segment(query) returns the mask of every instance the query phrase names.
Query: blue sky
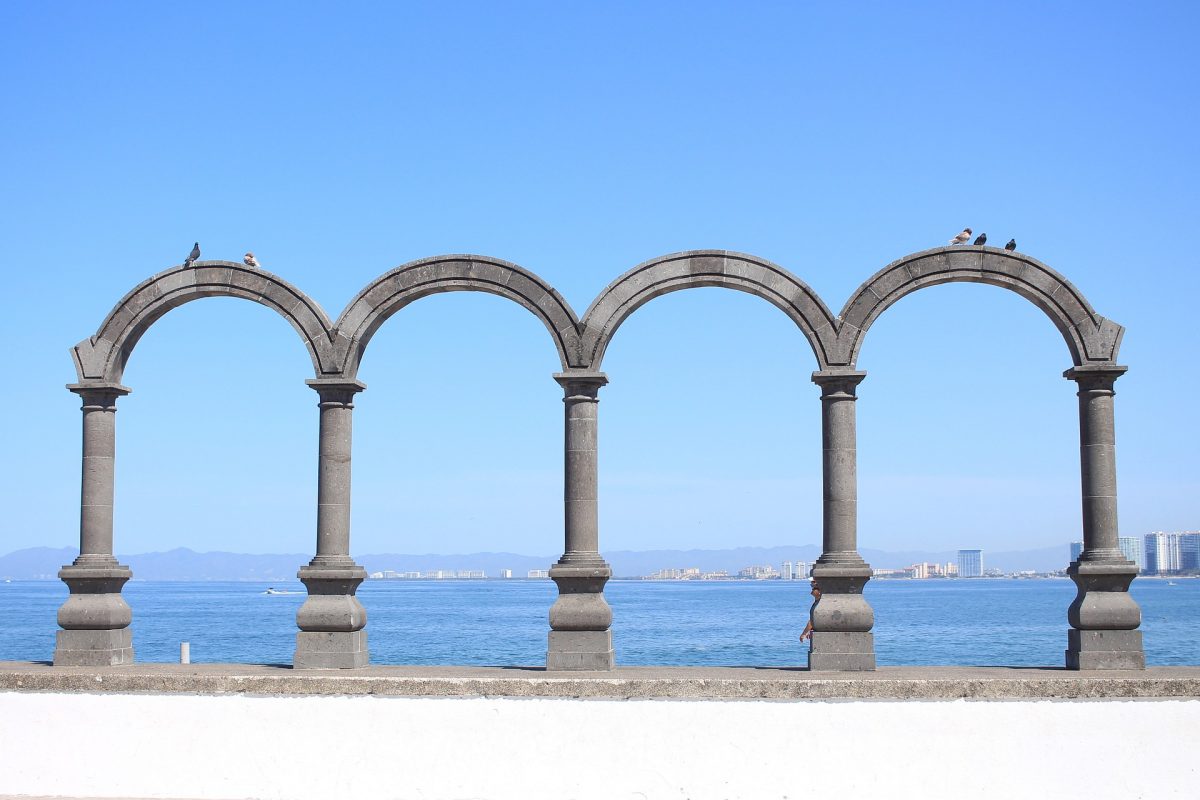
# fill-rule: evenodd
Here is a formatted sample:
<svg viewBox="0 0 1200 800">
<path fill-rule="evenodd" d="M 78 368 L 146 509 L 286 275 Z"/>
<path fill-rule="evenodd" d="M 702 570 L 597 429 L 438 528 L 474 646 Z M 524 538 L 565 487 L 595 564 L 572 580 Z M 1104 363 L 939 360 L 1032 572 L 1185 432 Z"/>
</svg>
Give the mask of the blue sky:
<svg viewBox="0 0 1200 800">
<path fill-rule="evenodd" d="M 1200 528 L 1196 360 L 1197 74 L 1195 4 L 785 4 L 581 4 L 9 3 L 0 8 L 2 299 L 0 326 L 12 385 L 0 420 L 1 550 L 77 543 L 79 415 L 68 348 L 93 332 L 115 302 L 144 277 L 180 262 L 197 238 L 207 258 L 238 259 L 247 248 L 335 315 L 373 277 L 417 257 L 477 252 L 519 263 L 557 287 L 579 314 L 616 275 L 653 256 L 699 247 L 745 251 L 786 266 L 836 308 L 874 271 L 904 254 L 942 244 L 965 225 L 1020 248 L 1068 276 L 1099 312 L 1126 326 L 1117 404 L 1121 534 Z M 859 361 L 860 544 L 865 547 L 1004 550 L 1055 545 L 1080 537 L 1077 417 L 1068 350 L 1047 318 L 1018 296 L 993 287 L 954 284 L 916 293 L 889 310 L 873 327 Z M 626 322 L 607 353 L 600 409 L 602 550 L 820 543 L 820 406 L 811 352 L 797 328 L 764 300 L 705 288 L 655 299 Z M 423 299 L 389 320 L 367 351 L 355 419 L 354 552 L 561 552 L 561 400 L 554 347 L 535 317 L 501 298 L 463 293 Z M 117 552 L 171 549 L 310 552 L 314 545 L 317 410 L 309 360 L 293 331 L 267 308 L 218 298 L 172 310 L 141 341 L 129 362 L 118 419 Z"/>
</svg>

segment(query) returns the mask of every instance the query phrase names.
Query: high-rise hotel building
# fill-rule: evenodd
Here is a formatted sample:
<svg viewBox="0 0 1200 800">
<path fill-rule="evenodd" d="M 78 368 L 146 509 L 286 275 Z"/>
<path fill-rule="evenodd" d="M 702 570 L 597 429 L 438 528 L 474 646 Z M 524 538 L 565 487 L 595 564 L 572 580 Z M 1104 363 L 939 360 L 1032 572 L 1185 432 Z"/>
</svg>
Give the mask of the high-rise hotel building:
<svg viewBox="0 0 1200 800">
<path fill-rule="evenodd" d="M 1173 574 L 1182 571 L 1200 570 L 1200 532 L 1194 531 L 1185 532 L 1157 532 L 1146 534 L 1144 538 L 1145 572 L 1152 574 Z"/>
<path fill-rule="evenodd" d="M 1142 542 L 1136 537 L 1119 537 L 1118 542 L 1119 548 L 1124 556 L 1137 565 L 1139 573 L 1146 572 L 1145 549 Z"/>
<path fill-rule="evenodd" d="M 1191 570 L 1200 570 L 1200 532 L 1185 532 L 1180 535 L 1180 552 L 1181 568 L 1186 571 Z"/>
<path fill-rule="evenodd" d="M 982 577 L 983 573 L 983 551 L 978 549 L 972 550 L 958 550 L 958 576 L 961 578 L 976 577 Z"/>
</svg>

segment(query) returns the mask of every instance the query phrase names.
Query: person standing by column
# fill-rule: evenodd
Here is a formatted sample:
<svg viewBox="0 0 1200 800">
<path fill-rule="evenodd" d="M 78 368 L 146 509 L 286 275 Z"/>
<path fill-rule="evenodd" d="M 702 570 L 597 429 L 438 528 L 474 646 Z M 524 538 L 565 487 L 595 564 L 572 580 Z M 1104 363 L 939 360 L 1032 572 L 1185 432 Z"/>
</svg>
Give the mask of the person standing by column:
<svg viewBox="0 0 1200 800">
<path fill-rule="evenodd" d="M 817 604 L 821 598 L 821 592 L 819 586 L 815 580 L 811 582 L 811 595 L 813 599 L 807 623 L 799 638 L 801 643 L 811 639 L 813 628 L 813 614 Z"/>
</svg>

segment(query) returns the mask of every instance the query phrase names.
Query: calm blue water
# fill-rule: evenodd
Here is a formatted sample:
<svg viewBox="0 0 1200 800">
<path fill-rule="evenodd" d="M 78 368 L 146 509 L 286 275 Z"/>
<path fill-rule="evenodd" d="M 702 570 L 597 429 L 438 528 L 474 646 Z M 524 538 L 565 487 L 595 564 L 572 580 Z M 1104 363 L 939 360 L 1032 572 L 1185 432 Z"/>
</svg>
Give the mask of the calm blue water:
<svg viewBox="0 0 1200 800">
<path fill-rule="evenodd" d="M 1070 580 L 871 581 L 865 592 L 876 613 L 876 651 L 880 665 L 980 665 L 1061 666 L 1067 627 L 1065 612 L 1076 591 Z M 614 611 L 614 643 L 619 664 L 784 666 L 806 664 L 806 650 L 796 641 L 810 607 L 806 582 L 664 582 L 618 581 L 609 583 L 605 593 Z M 544 663 L 548 609 L 557 593 L 551 581 L 367 581 L 358 592 L 369 613 L 368 633 L 373 664 L 537 665 Z M 134 612 L 134 645 L 138 661 L 178 661 L 179 641 L 189 641 L 194 662 L 290 663 L 294 647 L 294 616 L 305 595 L 263 595 L 266 585 L 239 582 L 179 583 L 133 581 L 123 591 Z M 1142 580 L 1134 581 L 1132 593 L 1142 608 L 1147 662 L 1154 665 L 1200 665 L 1200 580 Z M 0 585 L 0 660 L 49 660 L 53 656 L 56 611 L 67 595 L 60 582 L 15 582 Z"/>
</svg>

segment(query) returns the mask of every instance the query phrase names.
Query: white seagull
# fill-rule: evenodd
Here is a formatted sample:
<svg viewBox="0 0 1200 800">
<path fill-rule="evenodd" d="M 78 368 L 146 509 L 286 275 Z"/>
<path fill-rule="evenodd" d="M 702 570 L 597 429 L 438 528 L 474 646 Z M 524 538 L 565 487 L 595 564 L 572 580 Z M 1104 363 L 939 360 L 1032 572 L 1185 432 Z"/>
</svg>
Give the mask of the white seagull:
<svg viewBox="0 0 1200 800">
<path fill-rule="evenodd" d="M 953 245 L 959 245 L 964 244 L 969 241 L 972 233 L 972 230 L 968 227 L 958 234 L 953 238 L 949 240 L 948 244 Z"/>
</svg>

